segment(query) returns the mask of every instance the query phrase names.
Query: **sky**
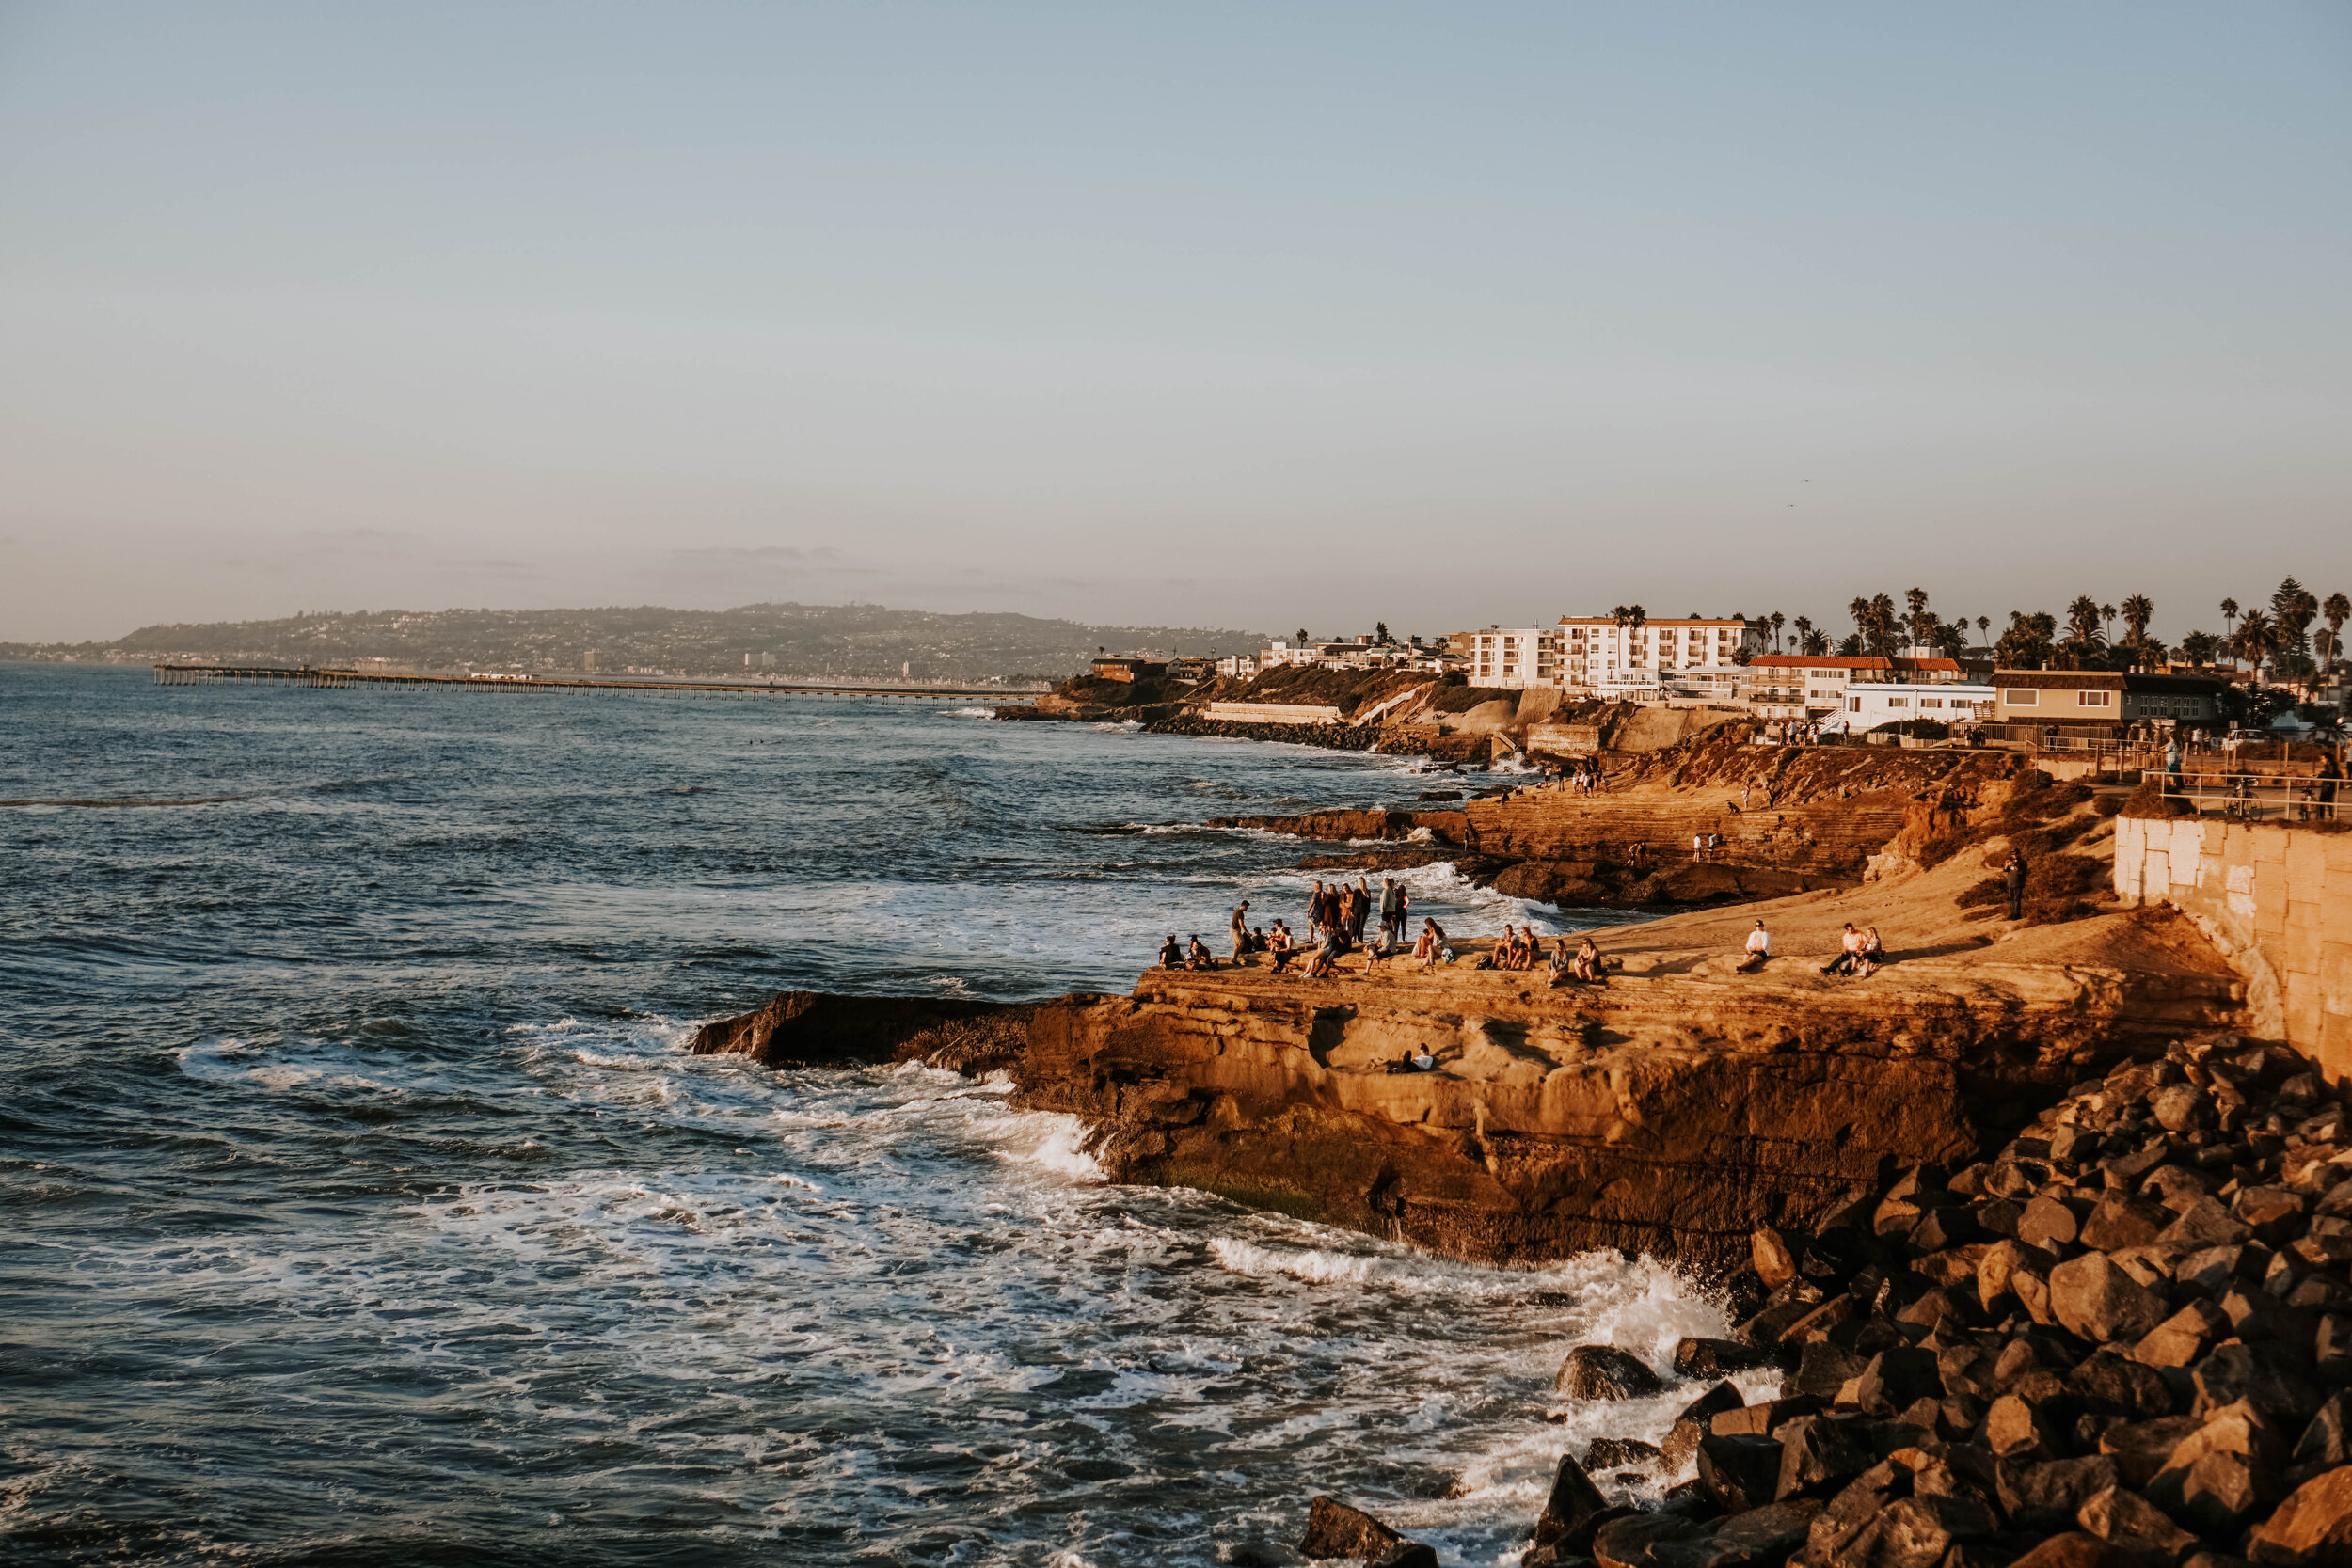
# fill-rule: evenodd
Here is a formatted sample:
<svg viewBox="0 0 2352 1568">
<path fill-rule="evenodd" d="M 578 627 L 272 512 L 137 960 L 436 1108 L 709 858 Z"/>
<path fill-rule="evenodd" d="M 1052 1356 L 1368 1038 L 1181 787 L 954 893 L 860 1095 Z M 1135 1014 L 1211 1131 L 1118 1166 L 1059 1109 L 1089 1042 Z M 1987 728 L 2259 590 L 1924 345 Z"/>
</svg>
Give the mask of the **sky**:
<svg viewBox="0 0 2352 1568">
<path fill-rule="evenodd" d="M 1841 633 L 1852 595 L 1923 586 L 1948 618 L 2148 594 L 2170 640 L 2296 575 L 2323 595 L 2352 582 L 2352 5 L 2105 4 L 1168 4 L 158 5 L 0 1 L 0 641 L 117 637 L 138 625 L 350 609 L 860 601 L 1131 623 L 1435 633 L 1642 604 L 1653 614 L 1806 613 Z"/>
</svg>

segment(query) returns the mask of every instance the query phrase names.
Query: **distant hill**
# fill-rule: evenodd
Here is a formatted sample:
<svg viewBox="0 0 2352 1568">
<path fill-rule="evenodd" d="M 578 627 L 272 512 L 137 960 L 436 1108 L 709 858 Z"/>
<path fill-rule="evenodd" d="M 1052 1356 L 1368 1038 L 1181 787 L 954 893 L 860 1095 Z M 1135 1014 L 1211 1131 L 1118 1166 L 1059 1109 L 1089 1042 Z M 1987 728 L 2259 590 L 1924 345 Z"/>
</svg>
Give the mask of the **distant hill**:
<svg viewBox="0 0 2352 1568">
<path fill-rule="evenodd" d="M 784 675 L 867 678 L 1059 680 L 1083 668 L 1101 647 L 1115 653 L 1232 653 L 1262 646 L 1263 634 L 1231 629 L 1095 626 L 1008 613 L 937 614 L 865 605 L 814 606 L 786 603 L 705 612 L 649 607 L 567 610 L 319 612 L 269 621 L 148 626 L 114 641 L 73 644 L 0 644 L 0 658 L 65 662 L 151 663 L 177 659 L 231 663 L 336 665 L 369 657 L 430 670 L 580 671 L 591 655 L 601 673 L 639 669 L 696 675 L 740 674 L 747 667 Z"/>
</svg>

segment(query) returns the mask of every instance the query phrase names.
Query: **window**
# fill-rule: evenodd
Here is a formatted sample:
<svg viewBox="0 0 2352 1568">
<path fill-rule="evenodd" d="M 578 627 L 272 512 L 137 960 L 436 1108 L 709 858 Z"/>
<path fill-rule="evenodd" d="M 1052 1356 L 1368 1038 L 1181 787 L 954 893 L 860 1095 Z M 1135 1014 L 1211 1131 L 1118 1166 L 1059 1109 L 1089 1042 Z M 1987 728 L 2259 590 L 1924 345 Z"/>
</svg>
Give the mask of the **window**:
<svg viewBox="0 0 2352 1568">
<path fill-rule="evenodd" d="M 2039 702 L 2039 690 L 2034 689 L 2005 689 L 2004 699 L 2007 705 L 2013 707 L 2025 707 L 2037 706 Z"/>
<path fill-rule="evenodd" d="M 1850 699 L 1850 711 L 1857 713 L 1861 711 L 1862 702 L 1859 696 Z"/>
<path fill-rule="evenodd" d="M 1922 709 L 1929 708 L 1942 708 L 1945 705 L 1945 700 L 1941 698 L 1924 697 L 1920 700 L 1919 705 Z"/>
<path fill-rule="evenodd" d="M 1910 706 L 1910 699 L 1906 697 L 1888 697 L 1886 705 L 1891 708 L 1904 708 Z"/>
<path fill-rule="evenodd" d="M 2100 708 L 2111 706 L 2113 702 L 2113 692 L 2102 690 L 2079 690 L 2076 694 L 2076 705 L 2080 707 Z"/>
</svg>

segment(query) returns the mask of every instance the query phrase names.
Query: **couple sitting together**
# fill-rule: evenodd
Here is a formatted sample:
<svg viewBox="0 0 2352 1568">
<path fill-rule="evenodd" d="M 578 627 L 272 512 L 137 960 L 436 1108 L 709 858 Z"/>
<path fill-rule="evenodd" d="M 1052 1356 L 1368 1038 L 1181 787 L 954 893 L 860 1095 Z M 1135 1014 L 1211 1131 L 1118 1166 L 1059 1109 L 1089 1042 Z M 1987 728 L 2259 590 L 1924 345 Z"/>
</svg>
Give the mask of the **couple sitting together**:
<svg viewBox="0 0 2352 1568">
<path fill-rule="evenodd" d="M 1541 952 L 1540 941 L 1531 927 L 1517 931 L 1506 923 L 1502 935 L 1486 957 L 1480 959 L 1475 968 L 1513 971 L 1534 970 Z"/>
<path fill-rule="evenodd" d="M 1580 946 L 1571 954 L 1565 937 L 1556 940 L 1548 985 L 1555 989 L 1570 984 L 1605 985 L 1607 969 L 1616 962 L 1602 956 L 1588 933 L 1582 937 Z"/>
</svg>

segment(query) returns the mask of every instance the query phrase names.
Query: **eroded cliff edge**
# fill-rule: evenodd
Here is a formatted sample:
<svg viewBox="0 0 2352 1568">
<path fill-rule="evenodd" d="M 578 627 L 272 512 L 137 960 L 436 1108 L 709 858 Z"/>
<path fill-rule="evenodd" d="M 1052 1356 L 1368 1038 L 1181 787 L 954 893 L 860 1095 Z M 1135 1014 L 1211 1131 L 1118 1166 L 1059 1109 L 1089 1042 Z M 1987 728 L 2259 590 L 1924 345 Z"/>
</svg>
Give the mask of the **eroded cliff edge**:
<svg viewBox="0 0 2352 1568">
<path fill-rule="evenodd" d="M 694 1050 L 741 1053 L 780 1067 L 918 1059 L 971 1074 L 1009 1071 L 1024 1106 L 1074 1114 L 1089 1126 L 1090 1149 L 1112 1180 L 1191 1187 L 1477 1260 L 1520 1262 L 1608 1245 L 1708 1264 L 1736 1261 L 1758 1225 L 1805 1231 L 1846 1197 L 1911 1164 L 1963 1164 L 2120 1057 L 2154 1054 L 2183 1035 L 2227 1025 L 2241 1007 L 2242 985 L 2177 914 L 2154 909 L 1899 951 L 1897 963 L 1865 982 L 1824 979 L 1803 955 L 1852 902 L 1815 894 L 1723 916 L 1686 915 L 1610 934 L 1627 968 L 1604 987 L 1547 990 L 1540 975 L 1382 962 L 1371 975 L 1313 982 L 1251 966 L 1211 973 L 1149 972 L 1129 996 L 1073 995 L 1024 1006 L 783 993 L 759 1012 L 706 1026 Z M 1773 918 L 1786 956 L 1762 976 L 1731 974 L 1739 931 L 1758 908 Z M 1434 1072 L 1393 1072 L 1392 1064 L 1421 1047 L 1438 1058 Z"/>
</svg>

